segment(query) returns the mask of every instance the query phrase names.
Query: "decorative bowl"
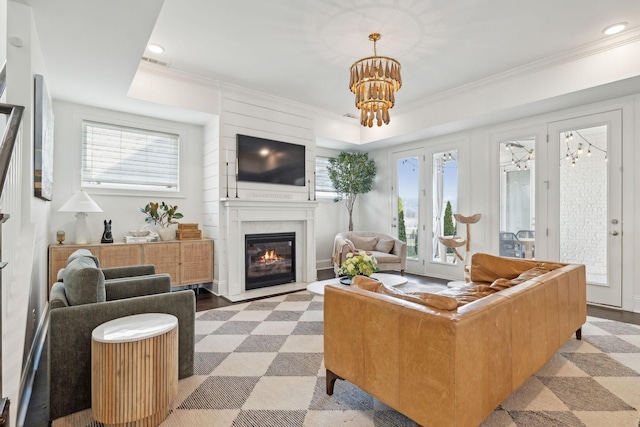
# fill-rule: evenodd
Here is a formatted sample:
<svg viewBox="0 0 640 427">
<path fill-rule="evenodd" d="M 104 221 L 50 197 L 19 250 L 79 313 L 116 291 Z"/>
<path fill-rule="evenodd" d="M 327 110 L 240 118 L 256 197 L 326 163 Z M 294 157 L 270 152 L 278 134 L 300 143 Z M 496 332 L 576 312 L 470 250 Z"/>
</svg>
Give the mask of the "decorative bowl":
<svg viewBox="0 0 640 427">
<path fill-rule="evenodd" d="M 148 230 L 131 230 L 133 231 L 129 231 L 129 233 L 131 236 L 138 237 L 143 237 L 149 235 L 150 231 Z"/>
</svg>

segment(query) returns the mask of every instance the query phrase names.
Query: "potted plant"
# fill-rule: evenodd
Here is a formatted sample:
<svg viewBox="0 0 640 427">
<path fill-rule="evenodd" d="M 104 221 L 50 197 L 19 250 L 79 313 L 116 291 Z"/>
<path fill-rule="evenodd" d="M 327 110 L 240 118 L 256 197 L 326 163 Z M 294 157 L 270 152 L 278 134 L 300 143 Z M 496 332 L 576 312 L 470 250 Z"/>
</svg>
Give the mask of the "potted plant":
<svg viewBox="0 0 640 427">
<path fill-rule="evenodd" d="M 176 205 L 169 205 L 163 201 L 159 203 L 150 202 L 144 207 L 139 210 L 146 215 L 145 222 L 159 226 L 158 233 L 163 240 L 173 240 L 175 237 L 175 230 L 169 228 L 171 224 L 176 224 L 178 222 L 174 220 L 183 218 L 183 214 L 177 212 L 178 206 Z"/>
<path fill-rule="evenodd" d="M 341 152 L 338 157 L 329 159 L 330 163 L 327 168 L 333 187 L 339 196 L 336 201 L 346 198 L 346 205 L 349 215 L 349 231 L 353 231 L 352 211 L 357 195 L 366 193 L 371 191 L 376 173 L 376 168 L 374 160 L 368 160 L 368 153 L 355 153 Z"/>
</svg>

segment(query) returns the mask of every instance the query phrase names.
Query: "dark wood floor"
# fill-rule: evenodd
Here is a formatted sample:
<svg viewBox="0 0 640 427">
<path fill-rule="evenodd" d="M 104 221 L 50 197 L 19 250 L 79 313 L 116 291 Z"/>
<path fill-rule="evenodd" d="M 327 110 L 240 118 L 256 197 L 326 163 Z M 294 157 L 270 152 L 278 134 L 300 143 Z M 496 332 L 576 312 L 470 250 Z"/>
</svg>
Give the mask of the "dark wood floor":
<svg viewBox="0 0 640 427">
<path fill-rule="evenodd" d="M 32 393 L 28 408 L 24 425 L 26 427 L 48 427 L 48 422 L 47 403 L 48 399 L 47 388 L 47 345 L 46 342 L 39 362 Z M 604 307 L 593 306 L 589 305 L 587 309 L 587 314 L 591 316 L 640 325 L 640 313 L 632 313 Z M 232 305 L 233 303 L 206 291 L 201 291 L 196 298 L 196 312 L 205 311 L 211 309 Z M 409 280 L 421 284 L 447 284 L 447 280 L 415 275 L 407 274 Z M 323 280 L 333 277 L 333 270 L 318 270 L 318 279 Z M 17 408 L 12 406 L 12 412 L 16 415 Z"/>
</svg>

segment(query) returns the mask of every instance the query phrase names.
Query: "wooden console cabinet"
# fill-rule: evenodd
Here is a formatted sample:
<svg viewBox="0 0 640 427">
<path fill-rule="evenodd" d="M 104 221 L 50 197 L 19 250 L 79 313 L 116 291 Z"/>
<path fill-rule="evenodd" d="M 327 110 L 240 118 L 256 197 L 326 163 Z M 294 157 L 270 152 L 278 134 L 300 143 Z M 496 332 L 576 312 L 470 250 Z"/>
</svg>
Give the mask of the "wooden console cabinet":
<svg viewBox="0 0 640 427">
<path fill-rule="evenodd" d="M 100 260 L 100 266 L 104 268 L 148 264 L 155 265 L 156 273 L 167 273 L 171 275 L 172 285 L 177 286 L 213 282 L 213 240 L 204 239 L 202 240 L 181 240 L 141 243 L 114 243 L 110 244 L 64 245 L 58 244 L 49 246 L 48 273 L 49 290 L 57 278 L 58 271 L 66 266 L 69 255 L 78 249 L 87 249 Z"/>
</svg>

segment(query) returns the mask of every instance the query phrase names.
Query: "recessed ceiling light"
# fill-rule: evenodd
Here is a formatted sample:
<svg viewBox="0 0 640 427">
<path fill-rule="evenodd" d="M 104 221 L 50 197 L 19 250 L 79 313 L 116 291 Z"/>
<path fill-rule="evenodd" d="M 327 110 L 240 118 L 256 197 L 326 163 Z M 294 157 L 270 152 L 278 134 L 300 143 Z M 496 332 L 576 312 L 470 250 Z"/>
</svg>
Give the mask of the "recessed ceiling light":
<svg viewBox="0 0 640 427">
<path fill-rule="evenodd" d="M 616 34 L 622 31 L 627 27 L 628 23 L 624 22 L 620 22 L 622 23 L 617 23 L 609 26 L 605 28 L 602 32 L 607 35 L 611 35 Z"/>
<path fill-rule="evenodd" d="M 148 48 L 149 51 L 159 54 L 164 52 L 165 49 L 161 46 L 156 44 L 149 44 L 147 48 Z"/>
</svg>

